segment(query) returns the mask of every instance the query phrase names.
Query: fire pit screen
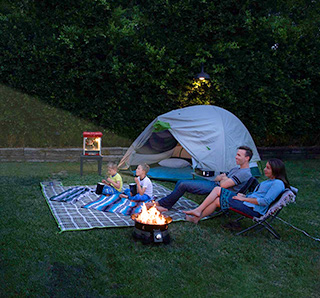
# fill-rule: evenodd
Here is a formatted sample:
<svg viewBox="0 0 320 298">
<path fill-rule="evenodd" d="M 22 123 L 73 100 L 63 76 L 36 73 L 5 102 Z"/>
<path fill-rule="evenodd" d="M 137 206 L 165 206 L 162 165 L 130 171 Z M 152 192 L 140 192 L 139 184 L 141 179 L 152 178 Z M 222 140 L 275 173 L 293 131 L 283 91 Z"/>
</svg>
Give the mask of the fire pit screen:
<svg viewBox="0 0 320 298">
<path fill-rule="evenodd" d="M 167 217 L 161 214 L 154 206 L 149 209 L 143 204 L 141 213 L 134 214 L 130 217 L 135 221 L 135 225 L 133 233 L 133 237 L 137 240 L 141 241 L 144 244 L 159 243 L 163 243 L 168 244 L 170 241 L 170 236 L 168 230 L 168 224 L 172 222 L 171 217 Z"/>
</svg>

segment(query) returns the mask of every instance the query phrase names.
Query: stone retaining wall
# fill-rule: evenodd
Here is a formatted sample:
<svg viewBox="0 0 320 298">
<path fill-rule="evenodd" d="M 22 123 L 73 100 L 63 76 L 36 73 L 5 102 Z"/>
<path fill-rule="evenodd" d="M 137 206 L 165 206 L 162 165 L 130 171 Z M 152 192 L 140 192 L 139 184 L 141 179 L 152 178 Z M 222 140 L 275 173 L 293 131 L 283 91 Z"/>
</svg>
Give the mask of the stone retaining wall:
<svg viewBox="0 0 320 298">
<path fill-rule="evenodd" d="M 315 146 L 311 147 L 257 147 L 261 160 L 267 160 L 271 158 L 278 158 L 284 160 L 305 159 L 316 159 L 320 158 L 320 146 Z"/>
<path fill-rule="evenodd" d="M 82 153 L 82 148 L 65 148 L 61 149 L 39 148 L 0 148 L 0 162 L 9 162 L 13 161 L 18 162 L 80 162 L 80 156 Z M 127 150 L 129 148 L 123 147 L 103 147 L 101 151 L 103 156 L 103 161 L 107 162 L 110 161 L 119 162 Z"/>
<path fill-rule="evenodd" d="M 60 149 L 38 148 L 0 148 L 0 162 L 79 162 L 82 152 L 82 148 L 66 148 Z M 301 159 L 311 159 L 320 158 L 320 146 L 316 147 L 264 147 L 258 148 L 259 153 L 262 160 L 268 160 L 269 158 L 276 157 L 284 160 Z M 113 161 L 117 163 L 119 162 L 127 150 L 127 147 L 103 147 L 102 149 L 103 161 Z"/>
</svg>

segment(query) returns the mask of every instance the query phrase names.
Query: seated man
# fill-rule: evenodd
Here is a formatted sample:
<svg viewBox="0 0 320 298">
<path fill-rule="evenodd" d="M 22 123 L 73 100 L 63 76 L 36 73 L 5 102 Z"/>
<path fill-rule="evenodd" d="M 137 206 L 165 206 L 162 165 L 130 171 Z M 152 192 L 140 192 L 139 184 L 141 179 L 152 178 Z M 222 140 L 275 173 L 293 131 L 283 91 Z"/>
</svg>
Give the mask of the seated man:
<svg viewBox="0 0 320 298">
<path fill-rule="evenodd" d="M 236 159 L 236 163 L 239 167 L 232 168 L 229 173 L 225 174 L 224 173 L 216 177 L 215 181 L 203 180 L 179 180 L 176 185 L 172 193 L 156 202 L 156 206 L 159 211 L 166 211 L 172 207 L 183 195 L 186 192 L 203 195 L 208 194 L 212 191 L 214 187 L 219 186 L 230 190 L 237 193 L 252 176 L 249 164 L 253 154 L 252 150 L 246 146 L 239 146 L 238 149 L 235 159 Z M 148 202 L 147 207 L 151 207 L 153 204 Z"/>
</svg>

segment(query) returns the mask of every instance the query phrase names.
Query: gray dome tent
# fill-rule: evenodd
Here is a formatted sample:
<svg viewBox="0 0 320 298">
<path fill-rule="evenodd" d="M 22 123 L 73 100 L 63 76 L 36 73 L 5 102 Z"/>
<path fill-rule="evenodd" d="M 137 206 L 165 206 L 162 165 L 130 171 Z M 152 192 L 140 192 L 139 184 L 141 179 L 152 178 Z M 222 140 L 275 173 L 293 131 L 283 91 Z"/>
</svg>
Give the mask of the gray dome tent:
<svg viewBox="0 0 320 298">
<path fill-rule="evenodd" d="M 129 148 L 119 164 L 119 169 L 127 169 L 131 166 L 138 165 L 142 163 L 155 164 L 165 159 L 178 156 L 191 158 L 193 168 L 209 169 L 218 172 L 225 172 L 236 166 L 235 157 L 238 146 L 245 145 L 253 149 L 253 156 L 251 162 L 257 162 L 261 160 L 253 140 L 248 130 L 238 118 L 227 110 L 216 106 L 208 105 L 198 105 L 175 110 L 169 112 L 159 116 L 151 122 L 132 144 Z"/>
</svg>

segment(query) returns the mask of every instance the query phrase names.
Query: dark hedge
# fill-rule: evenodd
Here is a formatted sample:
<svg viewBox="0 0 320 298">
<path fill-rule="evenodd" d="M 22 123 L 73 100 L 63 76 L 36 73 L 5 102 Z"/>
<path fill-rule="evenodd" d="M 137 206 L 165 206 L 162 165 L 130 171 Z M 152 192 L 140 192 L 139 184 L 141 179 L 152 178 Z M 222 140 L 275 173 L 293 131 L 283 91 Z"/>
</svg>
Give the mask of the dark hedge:
<svg viewBox="0 0 320 298">
<path fill-rule="evenodd" d="M 61 0 L 17 0 L 1 2 L 0 29 L 0 78 L 3 83 L 33 95 L 55 106 L 71 111 L 81 117 L 88 119 L 121 135 L 128 136 L 132 139 L 140 133 L 146 125 L 158 115 L 176 108 L 198 104 L 213 104 L 229 110 L 243 121 L 259 146 L 296 145 L 319 145 L 320 122 L 319 117 L 319 78 L 320 74 L 319 1 L 255 1 L 239 1 L 233 0 L 217 1 L 181 0 L 171 1 L 153 0 L 149 1 Z M 205 66 L 205 71 L 211 75 L 211 81 L 199 83 L 192 78 L 199 70 L 202 61 Z"/>
</svg>

